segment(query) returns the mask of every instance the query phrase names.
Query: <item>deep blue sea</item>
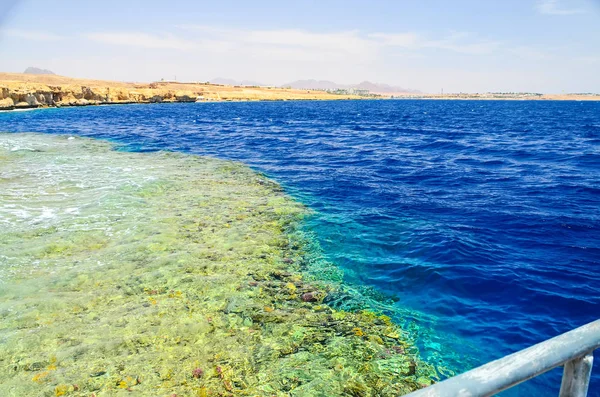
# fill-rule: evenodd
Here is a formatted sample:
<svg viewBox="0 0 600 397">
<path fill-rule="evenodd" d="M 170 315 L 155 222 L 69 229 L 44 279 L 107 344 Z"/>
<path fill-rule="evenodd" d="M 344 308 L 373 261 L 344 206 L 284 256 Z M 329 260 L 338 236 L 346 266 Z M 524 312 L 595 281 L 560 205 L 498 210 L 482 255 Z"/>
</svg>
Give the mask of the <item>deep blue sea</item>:
<svg viewBox="0 0 600 397">
<path fill-rule="evenodd" d="M 370 286 L 395 298 L 396 318 L 416 333 L 424 357 L 437 364 L 459 371 L 487 362 L 600 318 L 600 102 L 374 100 L 370 101 L 206 103 L 106 106 L 41 110 L 0 114 L 0 131 L 72 134 L 123 142 L 130 151 L 174 150 L 242 161 L 280 182 L 288 192 L 318 212 L 305 226 L 316 234 L 327 258 L 345 270 L 348 283 Z M 557 395 L 562 369 L 516 387 L 508 395 L 531 396 Z M 600 396 L 600 356 L 598 352 L 589 396 Z"/>
</svg>

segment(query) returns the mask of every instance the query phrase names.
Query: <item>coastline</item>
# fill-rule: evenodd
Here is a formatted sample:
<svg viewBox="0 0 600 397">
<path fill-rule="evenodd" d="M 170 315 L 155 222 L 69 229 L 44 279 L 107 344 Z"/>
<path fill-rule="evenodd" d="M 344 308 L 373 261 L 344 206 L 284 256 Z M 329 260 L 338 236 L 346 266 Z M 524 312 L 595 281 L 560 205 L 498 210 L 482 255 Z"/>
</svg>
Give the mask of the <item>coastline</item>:
<svg viewBox="0 0 600 397">
<path fill-rule="evenodd" d="M 295 102 L 310 101 L 330 101 L 334 99 L 236 99 L 234 100 L 202 101 L 169 101 L 153 102 L 149 101 L 137 102 L 130 101 L 108 102 L 77 104 L 48 105 L 18 106 L 14 106 L 7 108 L 0 107 L 0 113 L 15 112 L 23 112 L 47 109 L 74 108 L 81 107 L 97 106 L 101 107 L 106 106 L 133 105 L 138 105 L 159 104 L 164 105 L 184 103 L 217 103 L 230 102 L 234 103 L 257 102 L 282 102 L 291 101 Z M 349 98 L 340 99 L 335 99 L 337 101 L 366 100 L 363 98 L 359 99 Z"/>
<path fill-rule="evenodd" d="M 32 108 L 145 103 L 249 101 L 325 100 L 365 99 L 356 95 L 338 95 L 316 90 L 304 90 L 267 87 L 230 86 L 204 83 L 162 82 L 144 83 L 131 83 L 70 78 L 56 75 L 32 75 L 8 73 L 0 73 L 0 110 L 7 110 Z"/>
<path fill-rule="evenodd" d="M 0 280 L 7 287 L 0 297 L 2 312 L 2 330 L 11 332 L 0 356 L 9 372 L 0 374 L 0 389 L 13 387 L 25 394 L 44 392 L 60 395 L 87 395 L 91 392 L 130 391 L 208 395 L 212 393 L 249 395 L 317 391 L 330 395 L 397 395 L 429 385 L 436 371 L 421 360 L 408 335 L 384 315 L 370 310 L 348 311 L 329 307 L 327 297 L 345 293 L 336 276 L 326 281 L 310 271 L 321 258 L 297 226 L 309 211 L 286 195 L 277 184 L 239 163 L 176 153 L 138 153 L 114 151 L 112 144 L 92 139 L 57 135 L 0 133 L 0 159 L 14 175 L 28 174 L 27 178 L 5 179 L 3 183 L 16 199 L 27 192 L 30 217 L 23 220 L 21 211 L 6 219 L 14 225 L 2 234 L 7 266 L 0 269 Z M 53 180 L 41 185 L 35 170 L 54 170 Z M 46 208 L 36 217 L 38 200 Z M 19 265 L 36 262 L 35 271 Z"/>
<path fill-rule="evenodd" d="M 384 100 L 391 100 L 406 101 L 413 100 L 436 101 L 507 101 L 511 102 L 528 101 L 536 102 L 539 101 L 552 102 L 550 101 L 563 102 L 571 101 L 578 102 L 591 102 L 600 101 L 600 96 L 596 97 L 585 97 L 567 96 L 569 97 L 547 98 L 497 98 L 475 97 L 464 98 L 458 97 L 400 97 L 388 98 L 384 97 L 376 98 L 306 98 L 284 99 L 231 99 L 208 101 L 187 101 L 167 100 L 158 102 L 150 101 L 131 101 L 97 102 L 91 101 L 80 103 L 68 103 L 57 105 L 27 105 L 4 107 L 0 106 L 0 113 L 13 112 L 21 112 L 45 109 L 74 108 L 78 107 L 97 106 L 133 105 L 162 104 L 191 103 L 211 103 L 234 102 L 238 103 L 247 102 L 279 102 L 292 101 L 296 102 L 307 101 L 325 101 Z"/>
<path fill-rule="evenodd" d="M 538 100 L 546 101 L 553 100 L 600 101 L 600 95 L 588 94 L 549 94 L 515 93 L 453 94 L 444 94 L 373 93 L 367 96 L 344 94 L 334 94 L 326 91 L 256 86 L 232 86 L 197 82 L 193 83 L 166 81 L 146 83 L 120 82 L 71 78 L 57 75 L 35 75 L 11 73 L 0 73 L 0 111 L 41 108 L 128 104 L 210 102 L 266 101 L 335 100 L 375 100 L 380 99 L 407 100 L 411 99 L 428 100 Z"/>
</svg>

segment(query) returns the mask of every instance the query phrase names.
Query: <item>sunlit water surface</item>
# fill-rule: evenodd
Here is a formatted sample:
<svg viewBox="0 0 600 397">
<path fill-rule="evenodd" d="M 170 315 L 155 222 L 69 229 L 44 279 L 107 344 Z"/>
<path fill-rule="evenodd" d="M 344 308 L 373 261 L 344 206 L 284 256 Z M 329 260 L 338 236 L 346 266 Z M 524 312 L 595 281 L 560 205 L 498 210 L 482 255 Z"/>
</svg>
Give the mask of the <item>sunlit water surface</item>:
<svg viewBox="0 0 600 397">
<path fill-rule="evenodd" d="M 598 318 L 600 289 L 600 102 L 478 101 L 349 101 L 339 102 L 219 103 L 144 105 L 59 109 L 0 114 L 0 130 L 74 134 L 124 142 L 128 151 L 172 150 L 240 160 L 274 178 L 298 199 L 317 212 L 304 226 L 317 235 L 327 258 L 345 270 L 346 283 L 373 287 L 395 299 L 395 318 L 418 335 L 423 354 L 435 365 L 460 371 L 536 343 Z M 512 390 L 511 395 L 556 395 L 560 382 L 560 369 Z M 595 365 L 590 395 L 600 395 L 600 366 Z"/>
</svg>

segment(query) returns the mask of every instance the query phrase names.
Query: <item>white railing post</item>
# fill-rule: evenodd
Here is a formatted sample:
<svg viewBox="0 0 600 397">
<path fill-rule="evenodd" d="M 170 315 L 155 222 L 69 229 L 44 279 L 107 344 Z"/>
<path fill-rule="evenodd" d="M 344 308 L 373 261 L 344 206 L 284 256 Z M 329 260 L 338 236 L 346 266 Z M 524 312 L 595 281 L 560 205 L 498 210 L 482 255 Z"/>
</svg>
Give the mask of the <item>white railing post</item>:
<svg viewBox="0 0 600 397">
<path fill-rule="evenodd" d="M 593 362 L 593 352 L 589 352 L 584 356 L 580 357 L 565 363 L 564 368 L 563 375 L 559 397 L 585 397 L 587 394 Z"/>
</svg>

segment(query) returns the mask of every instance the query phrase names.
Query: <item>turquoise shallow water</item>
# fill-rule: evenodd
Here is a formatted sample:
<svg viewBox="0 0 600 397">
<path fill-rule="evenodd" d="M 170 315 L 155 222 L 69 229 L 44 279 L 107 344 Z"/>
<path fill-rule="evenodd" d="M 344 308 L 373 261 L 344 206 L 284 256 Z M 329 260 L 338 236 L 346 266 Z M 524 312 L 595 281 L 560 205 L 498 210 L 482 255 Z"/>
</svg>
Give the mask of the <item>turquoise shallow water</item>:
<svg viewBox="0 0 600 397">
<path fill-rule="evenodd" d="M 346 282 L 365 287 L 363 294 L 383 300 L 378 294 L 385 293 L 395 317 L 418 334 L 423 352 L 431 362 L 459 370 L 476 365 L 561 333 L 597 318 L 600 293 L 599 199 L 600 104 L 579 102 L 361 101 L 353 102 L 233 103 L 124 106 L 49 110 L 0 115 L 0 130 L 75 134 L 109 139 L 126 144 L 129 151 L 174 150 L 240 160 L 262 171 L 284 185 L 286 189 L 317 212 L 305 225 L 309 232 L 315 233 L 328 259 L 345 269 Z M 513 395 L 549 395 L 558 389 L 560 370 L 519 387 Z M 596 364 L 591 394 L 598 393 L 598 368 Z M 331 305 L 355 305 L 356 301 L 333 300 Z"/>
</svg>

